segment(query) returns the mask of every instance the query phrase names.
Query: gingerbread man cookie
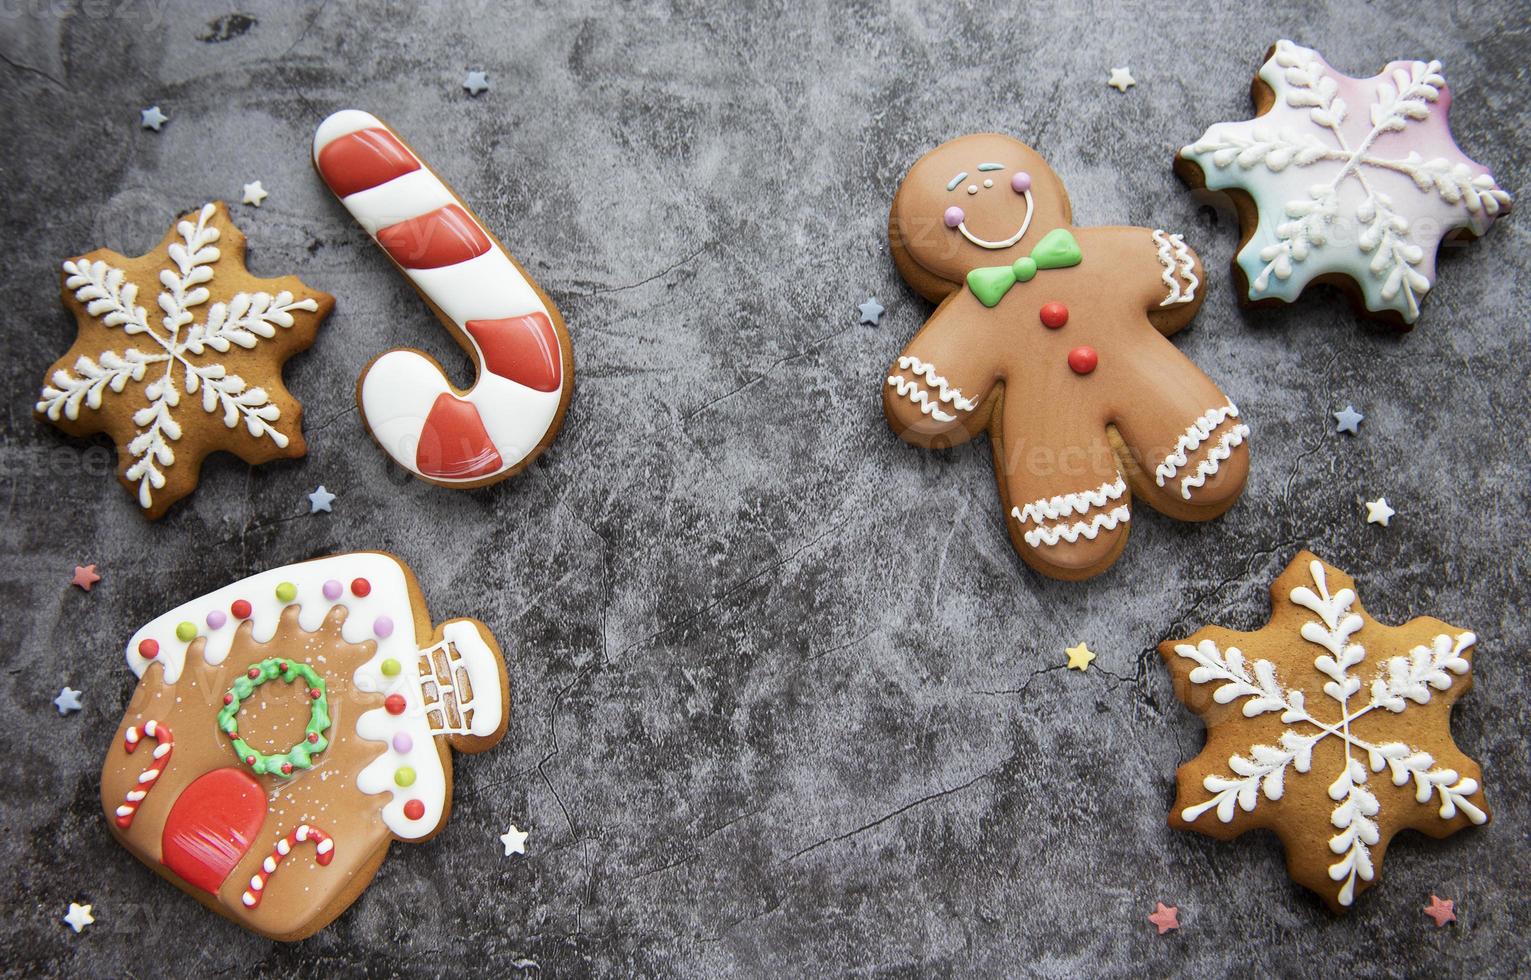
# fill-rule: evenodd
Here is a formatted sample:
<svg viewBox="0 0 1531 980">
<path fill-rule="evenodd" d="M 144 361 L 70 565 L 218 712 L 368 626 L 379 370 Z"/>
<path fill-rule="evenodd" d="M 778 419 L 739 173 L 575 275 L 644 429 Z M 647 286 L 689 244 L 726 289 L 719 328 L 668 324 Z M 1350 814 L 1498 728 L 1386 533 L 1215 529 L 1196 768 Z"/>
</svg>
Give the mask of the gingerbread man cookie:
<svg viewBox="0 0 1531 980">
<path fill-rule="evenodd" d="M 1237 205 L 1243 238 L 1233 266 L 1244 300 L 1252 304 L 1294 301 L 1310 282 L 1326 282 L 1342 288 L 1362 314 L 1408 328 L 1419 318 L 1421 301 L 1434 283 L 1436 253 L 1443 239 L 1481 236 L 1513 203 L 1485 167 L 1473 162 L 1455 145 L 1447 119 L 1451 96 L 1438 61 L 1395 61 L 1372 78 L 1356 79 L 1339 73 L 1312 50 L 1282 39 L 1270 49 L 1253 83 L 1256 119 L 1215 124 L 1177 156 L 1175 170 L 1191 186 L 1230 191 Z"/>
<path fill-rule="evenodd" d="M 467 391 L 453 387 L 436 361 L 414 349 L 389 350 L 371 361 L 358 382 L 358 401 L 365 424 L 386 453 L 413 474 L 437 485 L 458 488 L 483 486 L 508 478 L 528 466 L 558 434 L 572 391 L 573 367 L 569 335 L 557 308 L 471 210 L 391 128 L 370 113 L 345 109 L 324 120 L 314 134 L 314 163 L 324 181 L 424 298 L 473 361 L 478 377 Z"/>
<path fill-rule="evenodd" d="M 989 432 L 996 477 L 1013 547 L 1030 566 L 1051 577 L 1083 580 L 1115 562 L 1127 539 L 1133 494 L 1165 514 L 1188 521 L 1216 518 L 1235 502 L 1246 479 L 1248 428 L 1233 403 L 1166 338 L 1190 321 L 1204 297 L 1203 266 L 1179 234 L 1134 227 L 1075 228 L 1065 186 L 1035 150 L 1004 135 L 979 134 L 946 142 L 917 161 L 899 186 L 890 214 L 889 234 L 897 269 L 918 292 L 940 305 L 888 370 L 882 393 L 886 418 L 901 438 L 937 449 Z"/>
<path fill-rule="evenodd" d="M 201 903 L 270 939 L 297 940 L 318 931 L 346 909 L 369 884 L 394 840 L 425 841 L 444 827 L 451 807 L 452 751 L 477 752 L 496 745 L 506 730 L 509 702 L 504 661 L 491 633 L 476 620 L 454 619 L 433 627 L 417 582 L 402 561 L 380 552 L 337 555 L 262 572 L 176 608 L 137 631 L 127 647 L 127 662 L 140 680 L 101 770 L 101 800 L 111 831 L 128 850 Z"/>
<path fill-rule="evenodd" d="M 76 318 L 79 330 L 72 348 L 49 369 L 34 412 L 72 436 L 107 433 L 118 446 L 118 478 L 151 520 L 159 517 L 197 486 L 202 461 L 210 452 L 226 450 L 253 464 L 303 456 L 307 449 L 301 430 L 301 406 L 282 384 L 282 366 L 289 357 L 309 347 L 334 300 L 291 276 L 261 280 L 244 269 L 245 240 L 222 203 L 211 203 L 181 218 L 154 252 L 131 258 L 102 248 L 63 264 L 63 300 Z"/>
</svg>

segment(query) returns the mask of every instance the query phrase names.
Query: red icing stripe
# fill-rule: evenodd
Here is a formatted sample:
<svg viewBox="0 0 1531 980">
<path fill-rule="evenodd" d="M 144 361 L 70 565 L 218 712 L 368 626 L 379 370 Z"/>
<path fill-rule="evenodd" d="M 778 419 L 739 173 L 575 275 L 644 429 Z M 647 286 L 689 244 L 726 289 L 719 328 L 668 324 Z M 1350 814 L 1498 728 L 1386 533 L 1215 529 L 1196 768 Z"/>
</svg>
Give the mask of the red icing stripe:
<svg viewBox="0 0 1531 980">
<path fill-rule="evenodd" d="M 351 133 L 331 141 L 318 154 L 317 165 L 325 181 L 334 193 L 341 197 L 377 186 L 400 176 L 420 169 L 421 163 L 391 132 L 380 128 L 371 128 Z"/>
<path fill-rule="evenodd" d="M 437 398 L 426 418 L 417 448 L 416 467 L 426 476 L 441 479 L 468 479 L 490 475 L 499 471 L 503 465 L 501 458 L 490 440 L 477 410 L 472 404 L 457 398 L 449 392 L 443 392 Z"/>
<path fill-rule="evenodd" d="M 458 204 L 452 204 L 381 229 L 375 234 L 378 241 L 399 265 L 407 269 L 432 269 L 456 264 L 486 253 L 490 247 L 489 239 L 473 219 Z"/>
<path fill-rule="evenodd" d="M 557 391 L 561 381 L 562 356 L 556 333 L 547 315 L 540 311 L 528 315 L 494 320 L 471 320 L 464 325 L 483 351 L 485 368 L 488 372 L 545 392 Z"/>
</svg>

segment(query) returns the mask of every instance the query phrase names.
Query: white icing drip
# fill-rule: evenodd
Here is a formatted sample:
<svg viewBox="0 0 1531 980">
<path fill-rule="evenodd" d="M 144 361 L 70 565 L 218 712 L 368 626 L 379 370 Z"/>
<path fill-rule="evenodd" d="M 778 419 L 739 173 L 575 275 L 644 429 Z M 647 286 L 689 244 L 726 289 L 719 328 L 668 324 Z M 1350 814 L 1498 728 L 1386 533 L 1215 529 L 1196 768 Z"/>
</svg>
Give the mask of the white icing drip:
<svg viewBox="0 0 1531 980">
<path fill-rule="evenodd" d="M 1230 417 L 1236 418 L 1239 414 L 1237 407 L 1230 402 L 1223 406 L 1211 409 L 1195 420 L 1178 439 L 1176 448 L 1155 468 L 1156 484 L 1163 487 L 1180 469 L 1188 464 L 1188 454 L 1198 449 L 1217 427 Z"/>
<path fill-rule="evenodd" d="M 1194 260 L 1181 234 L 1169 234 L 1160 229 L 1156 229 L 1151 233 L 1157 245 L 1157 257 L 1164 268 L 1161 277 L 1168 290 L 1168 296 L 1160 303 L 1161 307 L 1194 301 L 1199 279 L 1194 273 Z M 1183 290 L 1181 283 L 1182 278 L 1186 284 Z"/>
<path fill-rule="evenodd" d="M 1126 493 L 1126 484 L 1120 476 L 1114 482 L 1104 482 L 1098 488 L 1039 499 L 1018 508 L 1012 508 L 1012 516 L 1024 524 L 1028 521 L 1041 524 L 1046 520 L 1056 520 L 1076 514 L 1082 515 L 1111 501 L 1119 499 Z"/>
<path fill-rule="evenodd" d="M 1224 433 L 1219 441 L 1197 465 L 1195 472 L 1183 480 L 1181 486 L 1182 497 L 1187 500 L 1191 499 L 1191 489 L 1204 486 L 1207 479 L 1218 472 L 1221 461 L 1228 459 L 1232 454 L 1233 449 L 1242 444 L 1251 432 L 1247 425 L 1240 423 Z"/>
<path fill-rule="evenodd" d="M 1121 505 L 1108 512 L 1097 513 L 1091 520 L 1033 528 L 1025 532 L 1024 540 L 1034 548 L 1043 545 L 1054 546 L 1062 539 L 1073 544 L 1081 537 L 1091 540 L 1095 539 L 1100 530 L 1114 530 L 1118 525 L 1127 523 L 1130 519 L 1130 511 L 1127 505 Z"/>
</svg>

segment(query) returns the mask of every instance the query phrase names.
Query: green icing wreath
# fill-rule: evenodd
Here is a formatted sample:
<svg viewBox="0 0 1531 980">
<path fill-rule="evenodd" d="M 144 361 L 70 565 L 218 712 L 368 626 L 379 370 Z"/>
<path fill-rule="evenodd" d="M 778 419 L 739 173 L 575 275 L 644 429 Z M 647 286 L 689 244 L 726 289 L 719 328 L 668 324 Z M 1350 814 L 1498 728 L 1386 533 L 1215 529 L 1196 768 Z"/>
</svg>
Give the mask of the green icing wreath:
<svg viewBox="0 0 1531 980">
<path fill-rule="evenodd" d="M 307 665 L 282 658 L 270 658 L 250 667 L 236 679 L 224 698 L 224 706 L 217 715 L 220 729 L 231 738 L 233 747 L 242 761 L 256 773 L 288 777 L 300 769 L 305 770 L 313 768 L 312 757 L 323 751 L 329 743 L 324 733 L 331 725 L 324 679 Z M 273 679 L 280 679 L 289 683 L 300 677 L 305 683 L 311 700 L 311 716 L 302 739 L 283 753 L 269 755 L 252 748 L 240 736 L 236 717 L 241 706 L 259 686 Z"/>
</svg>

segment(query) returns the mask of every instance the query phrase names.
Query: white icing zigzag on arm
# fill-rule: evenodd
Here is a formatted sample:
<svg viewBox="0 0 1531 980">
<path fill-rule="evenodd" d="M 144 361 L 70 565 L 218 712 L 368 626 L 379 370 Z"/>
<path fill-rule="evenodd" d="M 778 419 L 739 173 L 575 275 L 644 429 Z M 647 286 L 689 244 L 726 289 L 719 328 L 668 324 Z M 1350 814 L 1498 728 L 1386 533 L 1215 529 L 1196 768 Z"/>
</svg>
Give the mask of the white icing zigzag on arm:
<svg viewBox="0 0 1531 980">
<path fill-rule="evenodd" d="M 1236 418 L 1240 415 L 1237 407 L 1230 402 L 1223 406 L 1211 409 L 1193 422 L 1179 438 L 1176 448 L 1155 468 L 1156 484 L 1162 487 L 1176 475 L 1180 468 L 1188 465 L 1188 454 L 1198 449 L 1210 436 L 1212 432 L 1228 418 Z M 1239 426 L 1245 429 L 1244 435 L 1248 435 L 1247 427 Z"/>
<path fill-rule="evenodd" d="M 1024 537 L 1028 544 L 1035 547 L 1045 544 L 1049 546 L 1056 545 L 1060 539 L 1074 544 L 1081 536 L 1092 541 L 1101 529 L 1112 530 L 1130 520 L 1130 509 L 1125 505 L 1121 505 L 1109 512 L 1098 513 L 1088 522 L 1081 521 L 1070 524 L 1060 524 L 1035 528 L 1025 532 Z"/>
<path fill-rule="evenodd" d="M 1218 472 L 1221 461 L 1229 458 L 1232 454 L 1233 449 L 1242 444 L 1250 433 L 1248 425 L 1240 423 L 1225 432 L 1220 440 L 1198 464 L 1194 473 L 1183 480 L 1181 486 L 1182 497 L 1187 500 L 1191 499 L 1191 490 L 1205 485 L 1207 479 Z"/>
<path fill-rule="evenodd" d="M 946 379 L 936 373 L 933 365 L 913 356 L 901 356 L 898 362 L 900 369 L 910 370 L 918 377 L 923 377 L 928 385 L 939 390 L 939 397 L 942 402 L 949 402 L 962 411 L 969 411 L 976 407 L 976 402 L 963 397 L 960 389 L 949 385 Z"/>
<path fill-rule="evenodd" d="M 1113 482 L 1107 482 L 1092 490 L 1081 491 L 1037 500 L 1012 510 L 1012 515 L 1024 524 L 1029 521 L 1040 524 L 1047 520 L 1058 520 L 1076 513 L 1082 516 L 1090 510 L 1103 506 L 1110 501 L 1120 499 L 1126 491 L 1125 481 L 1120 476 Z"/>
<path fill-rule="evenodd" d="M 941 403 L 948 403 L 958 411 L 970 411 L 978 405 L 975 401 L 963 397 L 960 389 L 950 385 L 945 378 L 935 372 L 934 366 L 914 356 L 901 356 L 897 361 L 899 369 L 911 371 L 917 378 L 912 379 L 899 375 L 890 375 L 886 380 L 899 394 L 919 406 L 922 413 L 941 423 L 955 421 L 957 416 L 941 409 Z M 938 402 L 931 402 L 927 386 L 938 396 Z"/>
<path fill-rule="evenodd" d="M 888 376 L 888 383 L 894 386 L 899 395 L 907 398 L 918 406 L 923 414 L 930 416 L 938 422 L 950 422 L 956 420 L 955 416 L 940 410 L 937 404 L 931 403 L 927 394 L 920 382 L 904 378 L 902 375 Z"/>
<path fill-rule="evenodd" d="M 1160 303 L 1160 307 L 1189 302 L 1195 299 L 1195 291 L 1200 282 L 1194 271 L 1194 260 L 1181 234 L 1169 234 L 1160 229 L 1154 229 L 1152 236 L 1157 245 L 1157 256 L 1164 269 L 1161 277 L 1169 291 L 1165 299 Z M 1185 280 L 1186 285 L 1182 291 L 1181 279 Z"/>
</svg>

